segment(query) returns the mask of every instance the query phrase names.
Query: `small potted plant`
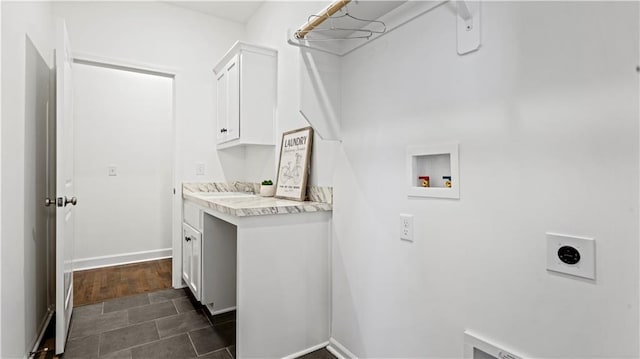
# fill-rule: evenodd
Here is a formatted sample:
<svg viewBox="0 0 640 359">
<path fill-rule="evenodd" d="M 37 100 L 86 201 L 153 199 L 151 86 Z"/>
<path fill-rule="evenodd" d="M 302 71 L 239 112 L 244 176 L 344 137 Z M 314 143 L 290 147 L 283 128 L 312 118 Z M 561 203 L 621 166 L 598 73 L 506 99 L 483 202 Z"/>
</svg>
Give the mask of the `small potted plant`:
<svg viewBox="0 0 640 359">
<path fill-rule="evenodd" d="M 272 181 L 270 180 L 264 180 L 261 184 L 260 191 L 260 195 L 263 197 L 273 197 L 275 193 L 275 186 L 274 186 Z"/>
</svg>

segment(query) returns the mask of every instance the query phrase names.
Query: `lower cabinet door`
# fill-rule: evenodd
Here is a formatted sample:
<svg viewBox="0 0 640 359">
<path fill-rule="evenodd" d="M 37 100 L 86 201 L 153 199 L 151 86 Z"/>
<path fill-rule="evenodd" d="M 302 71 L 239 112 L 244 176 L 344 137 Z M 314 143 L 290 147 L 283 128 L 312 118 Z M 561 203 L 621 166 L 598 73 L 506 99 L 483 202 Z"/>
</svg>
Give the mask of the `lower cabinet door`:
<svg viewBox="0 0 640 359">
<path fill-rule="evenodd" d="M 189 226 L 185 223 L 183 223 L 182 249 L 182 277 L 185 283 L 189 284 L 190 280 L 191 256 L 192 248 L 190 236 L 188 231 L 186 227 Z"/>
<path fill-rule="evenodd" d="M 182 278 L 188 286 L 197 300 L 200 300 L 201 294 L 201 245 L 202 237 L 201 233 L 186 223 L 183 223 L 182 254 Z"/>
<path fill-rule="evenodd" d="M 201 287 L 202 279 L 201 281 L 202 255 L 202 240 L 201 235 L 199 232 L 198 235 L 193 237 L 190 242 L 192 247 L 192 254 L 190 262 L 190 281 L 189 286 L 197 300 L 201 300 Z"/>
</svg>

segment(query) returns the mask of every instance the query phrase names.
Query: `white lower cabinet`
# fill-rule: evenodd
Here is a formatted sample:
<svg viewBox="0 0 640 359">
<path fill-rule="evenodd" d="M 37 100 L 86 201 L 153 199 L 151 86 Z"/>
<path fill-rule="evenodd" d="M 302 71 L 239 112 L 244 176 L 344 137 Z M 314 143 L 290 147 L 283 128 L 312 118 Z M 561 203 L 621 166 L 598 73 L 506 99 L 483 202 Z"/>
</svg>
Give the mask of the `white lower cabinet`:
<svg viewBox="0 0 640 359">
<path fill-rule="evenodd" d="M 329 245 L 331 212 L 315 212 L 281 215 L 247 216 L 233 216 L 186 201 L 184 207 L 182 274 L 194 296 L 214 314 L 218 314 L 236 309 L 236 358 L 273 358 L 292 357 L 297 353 L 319 346 L 330 338 L 330 290 Z"/>
<path fill-rule="evenodd" d="M 202 234 L 187 223 L 183 223 L 182 254 L 182 278 L 188 286 L 196 299 L 200 301 L 202 292 Z"/>
</svg>

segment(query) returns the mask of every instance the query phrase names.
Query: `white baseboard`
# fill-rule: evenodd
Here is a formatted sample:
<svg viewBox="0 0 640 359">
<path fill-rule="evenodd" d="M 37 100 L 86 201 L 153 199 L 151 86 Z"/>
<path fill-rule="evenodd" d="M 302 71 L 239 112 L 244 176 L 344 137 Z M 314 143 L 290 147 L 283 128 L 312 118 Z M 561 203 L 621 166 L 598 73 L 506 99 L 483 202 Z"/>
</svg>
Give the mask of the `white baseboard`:
<svg viewBox="0 0 640 359">
<path fill-rule="evenodd" d="M 226 313 L 232 311 L 236 310 L 236 306 L 220 309 L 214 311 L 213 309 L 213 305 L 211 304 L 207 304 L 206 307 L 209 313 L 213 316 Z"/>
<path fill-rule="evenodd" d="M 333 338 L 330 337 L 329 344 L 326 348 L 328 351 L 339 359 L 357 359 L 357 357 L 343 345 Z"/>
<path fill-rule="evenodd" d="M 170 258 L 172 257 L 172 248 L 164 248 L 155 250 L 136 252 L 113 255 L 97 257 L 76 259 L 73 262 L 74 271 L 76 271 L 106 267 L 141 262 L 161 259 Z"/>
<path fill-rule="evenodd" d="M 330 342 L 324 342 L 319 344 L 290 355 L 283 357 L 283 359 L 294 359 L 323 348 L 327 346 Z"/>
</svg>

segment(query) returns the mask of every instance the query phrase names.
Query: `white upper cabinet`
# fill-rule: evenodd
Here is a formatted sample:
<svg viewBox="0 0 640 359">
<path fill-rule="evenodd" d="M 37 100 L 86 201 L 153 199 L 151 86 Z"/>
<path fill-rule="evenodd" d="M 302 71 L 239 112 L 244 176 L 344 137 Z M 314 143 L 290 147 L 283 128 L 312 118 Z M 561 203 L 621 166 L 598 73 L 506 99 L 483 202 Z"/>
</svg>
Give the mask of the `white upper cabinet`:
<svg viewBox="0 0 640 359">
<path fill-rule="evenodd" d="M 215 67 L 217 96 L 216 103 L 216 137 L 218 149 L 241 145 L 275 145 L 275 132 L 274 128 L 277 87 L 277 51 L 269 48 L 247 44 L 242 42 L 236 42 Z"/>
</svg>

